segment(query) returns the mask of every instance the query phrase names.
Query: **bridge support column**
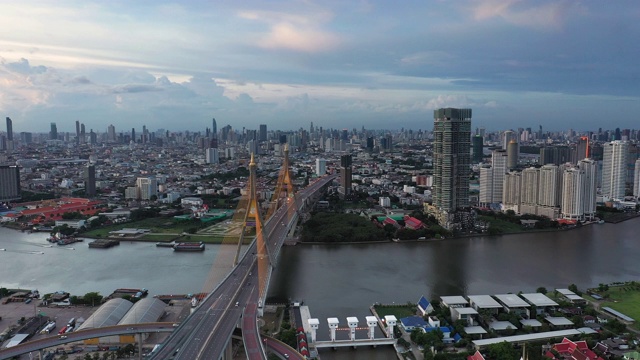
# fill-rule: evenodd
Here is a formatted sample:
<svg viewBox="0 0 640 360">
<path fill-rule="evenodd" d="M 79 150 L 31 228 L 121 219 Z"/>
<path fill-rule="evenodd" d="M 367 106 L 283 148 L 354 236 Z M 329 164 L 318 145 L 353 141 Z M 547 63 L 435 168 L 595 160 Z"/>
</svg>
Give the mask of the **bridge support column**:
<svg viewBox="0 0 640 360">
<path fill-rule="evenodd" d="M 319 320 L 316 318 L 310 318 L 308 321 L 308 323 L 311 329 L 311 342 L 312 344 L 316 342 L 316 332 L 319 326 Z"/>
<path fill-rule="evenodd" d="M 358 317 L 348 317 L 347 320 L 348 326 L 350 329 L 350 340 L 352 340 L 352 341 L 356 339 L 355 334 L 356 329 L 358 325 L 359 321 L 357 318 Z"/>
<path fill-rule="evenodd" d="M 232 340 L 228 341 L 227 345 L 222 355 L 221 360 L 233 360 L 233 353 Z"/>
<path fill-rule="evenodd" d="M 138 359 L 141 360 L 142 360 L 142 351 L 143 337 L 143 333 L 139 333 L 138 336 Z"/>
<path fill-rule="evenodd" d="M 330 337 L 331 341 L 335 341 L 336 339 L 336 328 L 337 330 L 339 324 L 339 320 L 336 318 L 328 318 L 327 320 L 329 328 L 330 328 Z"/>
</svg>

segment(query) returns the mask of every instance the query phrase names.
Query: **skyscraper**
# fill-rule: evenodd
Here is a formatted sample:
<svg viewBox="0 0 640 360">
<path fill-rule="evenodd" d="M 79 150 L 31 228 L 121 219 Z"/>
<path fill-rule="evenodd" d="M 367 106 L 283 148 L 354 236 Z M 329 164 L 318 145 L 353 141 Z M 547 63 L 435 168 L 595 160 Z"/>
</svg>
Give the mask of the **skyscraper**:
<svg viewBox="0 0 640 360">
<path fill-rule="evenodd" d="M 259 141 L 263 142 L 266 141 L 267 141 L 267 125 L 265 124 L 260 124 L 259 129 Z"/>
<path fill-rule="evenodd" d="M 217 138 L 217 126 L 216 119 L 214 118 L 212 118 L 212 130 L 211 128 L 212 136 L 213 138 Z"/>
<path fill-rule="evenodd" d="M 85 195 L 88 197 L 92 197 L 96 195 L 96 182 L 95 167 L 94 165 L 90 165 L 85 168 Z"/>
<path fill-rule="evenodd" d="M 470 145 L 471 133 L 471 119 L 472 113 L 471 109 L 442 108 L 434 111 L 434 128 L 433 132 L 434 142 L 433 154 L 434 174 L 434 184 L 432 193 L 433 203 L 439 223 L 447 228 L 452 228 L 456 226 L 455 211 L 464 208 L 468 208 L 469 204 Z"/>
<path fill-rule="evenodd" d="M 155 176 L 143 178 L 137 178 L 137 182 L 136 187 L 138 188 L 140 199 L 145 200 L 151 200 L 152 197 L 155 196 L 157 197 L 158 191 L 158 185 Z"/>
<path fill-rule="evenodd" d="M 50 127 L 50 139 L 53 140 L 57 140 L 58 138 L 57 126 L 55 122 L 51 122 Z"/>
<path fill-rule="evenodd" d="M 603 144 L 603 165 L 602 188 L 602 195 L 612 199 L 623 199 L 625 192 L 626 166 L 627 148 L 629 143 L 621 141 L 614 141 Z"/>
<path fill-rule="evenodd" d="M 13 135 L 12 120 L 8 117 L 6 117 L 6 123 L 7 135 L 7 139 L 9 142 L 13 141 Z"/>
<path fill-rule="evenodd" d="M 0 201 L 4 201 L 15 200 L 20 198 L 20 179 L 19 168 L 16 166 L 0 166 Z"/>
<path fill-rule="evenodd" d="M 322 176 L 326 174 L 326 160 L 321 158 L 317 158 L 316 161 L 316 167 L 315 165 L 316 175 L 318 176 Z"/>
<path fill-rule="evenodd" d="M 483 137 L 479 135 L 475 135 L 472 139 L 472 149 L 473 153 L 472 162 L 474 163 L 478 163 L 482 162 L 483 156 L 483 145 L 484 141 Z"/>
<path fill-rule="evenodd" d="M 219 164 L 219 150 L 216 148 L 207 148 L 205 152 L 205 159 L 208 164 Z"/>
<path fill-rule="evenodd" d="M 76 144 L 79 144 L 80 142 L 80 124 L 79 120 L 77 120 L 75 121 L 76 135 Z"/>
<path fill-rule="evenodd" d="M 340 169 L 341 173 L 340 180 L 340 187 L 339 192 L 343 197 L 351 194 L 352 174 L 352 157 L 349 153 L 341 156 L 341 165 Z"/>
<path fill-rule="evenodd" d="M 116 140 L 116 133 L 115 128 L 112 124 L 108 126 L 107 131 L 107 138 L 109 142 L 115 142 Z"/>
<path fill-rule="evenodd" d="M 597 180 L 597 162 L 588 158 L 586 158 L 579 161 L 578 164 L 579 168 L 584 172 L 585 179 L 584 180 L 584 194 L 583 211 L 585 219 L 590 220 L 594 218 L 596 213 Z"/>
<path fill-rule="evenodd" d="M 507 146 L 507 165 L 506 165 L 509 170 L 514 169 L 517 167 L 519 154 L 518 153 L 518 143 L 514 140 L 510 140 L 509 144 Z"/>
<path fill-rule="evenodd" d="M 584 171 L 578 168 L 570 168 L 563 171 L 562 194 L 561 210 L 563 219 L 579 220 L 580 221 L 584 220 L 584 186 L 585 176 Z"/>
</svg>

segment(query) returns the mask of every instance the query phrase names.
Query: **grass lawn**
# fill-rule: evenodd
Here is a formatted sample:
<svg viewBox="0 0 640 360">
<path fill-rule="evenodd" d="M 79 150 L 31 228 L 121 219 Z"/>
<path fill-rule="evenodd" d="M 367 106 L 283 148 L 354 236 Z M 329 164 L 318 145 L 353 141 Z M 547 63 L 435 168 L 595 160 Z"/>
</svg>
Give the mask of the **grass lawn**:
<svg viewBox="0 0 640 360">
<path fill-rule="evenodd" d="M 192 222 L 175 222 L 170 218 L 158 217 L 156 218 L 151 218 L 119 224 L 110 225 L 86 232 L 83 235 L 90 237 L 100 237 L 104 238 L 109 236 L 109 232 L 123 229 L 124 228 L 138 228 L 151 229 L 151 232 L 163 234 L 180 234 L 190 228 L 198 226 Z"/>
<path fill-rule="evenodd" d="M 398 320 L 398 321 L 402 318 L 410 316 L 416 315 L 416 305 L 404 305 L 392 306 L 376 305 L 374 307 L 380 318 L 383 319 L 385 315 L 394 315 Z"/>
<path fill-rule="evenodd" d="M 602 303 L 601 307 L 609 307 L 622 313 L 636 320 L 636 321 L 632 326 L 636 329 L 640 329 L 640 286 L 622 285 L 624 286 L 619 286 L 611 287 L 608 293 L 609 297 L 606 302 Z"/>
<path fill-rule="evenodd" d="M 482 220 L 490 223 L 490 227 L 494 227 L 503 230 L 503 233 L 517 233 L 525 231 L 521 225 L 510 222 L 495 218 L 491 216 L 485 216 L 483 215 L 478 217 Z"/>
</svg>

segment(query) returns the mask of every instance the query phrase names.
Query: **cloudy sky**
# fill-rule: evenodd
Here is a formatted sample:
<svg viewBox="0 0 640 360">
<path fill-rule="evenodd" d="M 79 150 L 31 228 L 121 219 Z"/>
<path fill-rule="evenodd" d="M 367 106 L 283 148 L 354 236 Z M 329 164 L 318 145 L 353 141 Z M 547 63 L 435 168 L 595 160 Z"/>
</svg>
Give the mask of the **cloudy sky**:
<svg viewBox="0 0 640 360">
<path fill-rule="evenodd" d="M 235 128 L 254 128 L 265 122 L 272 129 L 308 128 L 311 121 L 318 126 L 341 128 L 347 127 L 432 129 L 434 107 L 472 107 L 473 125 L 493 130 L 541 125 L 547 129 L 640 128 L 640 1 L 503 0 L 413 1 L 322 0 L 276 1 L 196 0 L 177 2 L 158 0 L 123 1 L 25 0 L 0 2 L 0 115 L 12 117 L 15 131 L 47 132 L 49 122 L 57 122 L 59 131 L 75 131 L 75 119 L 101 133 L 112 123 L 118 131 L 144 125 L 151 129 L 204 130 L 215 116 L 219 127 L 230 124 Z"/>
</svg>

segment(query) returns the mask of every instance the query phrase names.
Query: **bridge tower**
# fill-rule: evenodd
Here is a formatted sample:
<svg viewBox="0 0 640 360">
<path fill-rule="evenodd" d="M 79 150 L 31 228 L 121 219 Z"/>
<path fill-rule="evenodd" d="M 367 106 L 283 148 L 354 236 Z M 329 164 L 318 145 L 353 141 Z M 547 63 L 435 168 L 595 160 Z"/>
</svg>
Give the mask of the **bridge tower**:
<svg viewBox="0 0 640 360">
<path fill-rule="evenodd" d="M 246 206 L 241 208 L 245 211 L 241 225 L 241 229 L 233 265 L 236 266 L 238 263 L 241 249 L 248 226 L 255 227 L 257 244 L 257 251 L 258 265 L 260 273 L 259 275 L 262 280 L 263 262 L 268 266 L 270 256 L 269 251 L 266 245 L 263 230 L 263 222 L 256 193 L 256 164 L 254 159 L 254 155 L 252 152 L 249 167 L 250 172 L 249 179 L 249 188 Z"/>
<path fill-rule="evenodd" d="M 336 341 L 336 329 L 338 328 L 339 322 L 338 318 L 333 317 L 331 318 L 327 318 L 328 325 L 330 329 L 330 338 L 332 342 L 335 341 Z"/>
<path fill-rule="evenodd" d="M 315 343 L 316 341 L 316 334 L 319 327 L 319 320 L 316 318 L 310 318 L 308 321 L 308 323 L 311 329 L 311 343 Z"/>
<path fill-rule="evenodd" d="M 267 219 L 271 217 L 281 206 L 285 206 L 287 202 L 296 201 L 294 188 L 293 187 L 292 178 L 290 173 L 289 150 L 288 144 L 285 144 L 284 149 L 284 157 L 282 166 L 278 178 L 278 180 L 267 215 Z M 292 213 L 288 215 L 291 217 Z"/>
<path fill-rule="evenodd" d="M 356 341 L 356 329 L 358 326 L 359 320 L 356 318 L 358 317 L 347 317 L 347 320 L 348 326 L 350 329 L 350 340 L 354 341 L 355 339 Z"/>
<path fill-rule="evenodd" d="M 366 316 L 366 320 L 368 327 L 368 333 L 369 339 L 373 340 L 374 339 L 375 329 L 377 325 L 377 318 L 374 316 Z"/>
<path fill-rule="evenodd" d="M 393 315 L 385 315 L 385 322 L 387 325 L 387 337 L 392 338 L 394 337 L 394 327 L 397 323 L 397 318 Z"/>
</svg>

